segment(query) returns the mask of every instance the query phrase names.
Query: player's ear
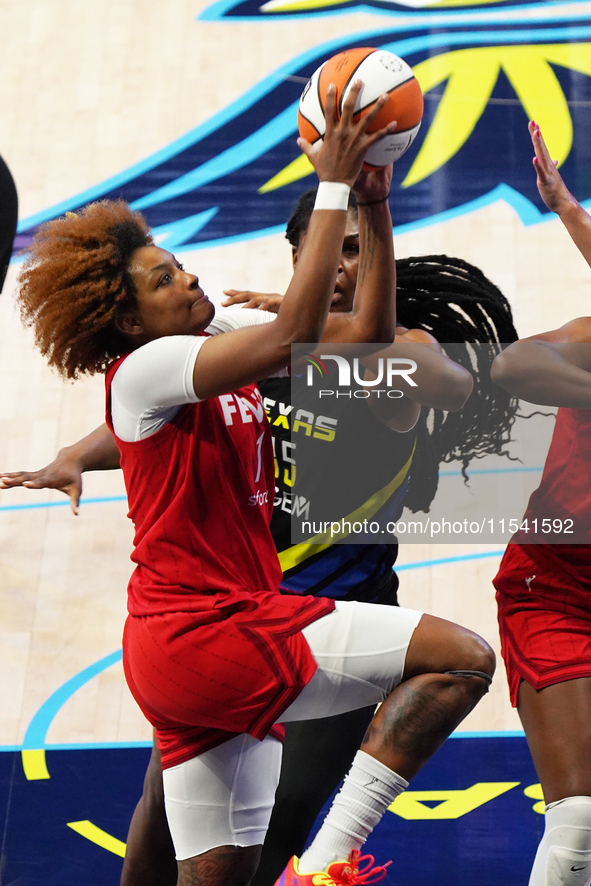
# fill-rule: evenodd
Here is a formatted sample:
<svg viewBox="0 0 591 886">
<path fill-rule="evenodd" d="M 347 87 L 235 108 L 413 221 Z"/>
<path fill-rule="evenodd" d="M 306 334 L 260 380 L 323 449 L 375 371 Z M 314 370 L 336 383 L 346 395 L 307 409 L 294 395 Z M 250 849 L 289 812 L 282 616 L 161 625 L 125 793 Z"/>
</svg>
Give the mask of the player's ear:
<svg viewBox="0 0 591 886">
<path fill-rule="evenodd" d="M 137 336 L 143 333 L 143 326 L 139 318 L 135 312 L 131 311 L 126 311 L 116 317 L 115 324 L 118 330 L 124 334 L 130 336 Z"/>
<path fill-rule="evenodd" d="M 300 235 L 298 245 L 296 246 L 292 246 L 292 265 L 295 270 L 298 260 L 303 248 L 307 232 L 308 231 L 303 231 Z"/>
</svg>

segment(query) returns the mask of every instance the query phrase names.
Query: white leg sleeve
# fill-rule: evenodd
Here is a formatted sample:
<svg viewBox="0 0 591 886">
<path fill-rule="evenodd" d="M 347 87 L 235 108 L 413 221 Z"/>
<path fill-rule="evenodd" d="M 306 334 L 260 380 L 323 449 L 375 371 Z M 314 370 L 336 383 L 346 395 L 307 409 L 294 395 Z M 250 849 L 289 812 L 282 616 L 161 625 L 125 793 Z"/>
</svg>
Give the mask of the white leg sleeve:
<svg viewBox="0 0 591 886">
<path fill-rule="evenodd" d="M 166 813 L 178 861 L 191 858 L 218 846 L 255 846 L 264 842 L 279 778 L 282 750 L 282 743 L 268 736 L 261 742 L 244 733 L 215 748 L 176 766 L 163 770 Z"/>
<path fill-rule="evenodd" d="M 578 796 L 564 799 L 546 806 L 545 832 L 536 855 L 528 886 L 588 886 L 591 882 L 591 797 Z"/>
</svg>

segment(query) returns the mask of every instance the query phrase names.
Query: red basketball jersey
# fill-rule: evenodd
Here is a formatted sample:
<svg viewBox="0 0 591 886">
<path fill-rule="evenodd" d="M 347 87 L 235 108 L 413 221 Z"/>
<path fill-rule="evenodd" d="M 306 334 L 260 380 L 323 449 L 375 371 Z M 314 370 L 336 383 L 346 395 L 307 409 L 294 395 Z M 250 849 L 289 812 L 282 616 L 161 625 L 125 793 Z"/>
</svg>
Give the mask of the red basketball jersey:
<svg viewBox="0 0 591 886">
<path fill-rule="evenodd" d="M 578 546 L 591 544 L 591 410 L 560 408 L 557 414 L 555 427 L 540 485 L 530 497 L 523 525 L 528 531 L 520 530 L 512 540 L 523 544 L 550 544 L 555 547 L 557 556 L 565 559 L 568 548 L 573 548 L 571 561 L 588 566 L 591 562 L 587 552 L 577 551 Z M 544 527 L 553 531 L 544 532 Z"/>
<path fill-rule="evenodd" d="M 240 731 L 262 739 L 311 678 L 317 665 L 300 630 L 335 607 L 333 600 L 281 595 L 278 591 L 281 571 L 269 527 L 273 505 L 274 475 L 271 436 L 260 394 L 254 384 L 235 392 L 182 407 L 171 422 L 152 436 L 134 443 L 117 439 L 135 533 L 133 559 L 136 565 L 128 586 L 128 617 L 123 644 L 124 668 L 131 691 L 148 720 L 155 726 L 164 767 L 175 765 L 227 740 Z M 109 403 L 110 386 L 120 360 L 107 373 L 107 420 L 112 431 Z"/>
<path fill-rule="evenodd" d="M 269 529 L 273 505 L 274 475 L 271 437 L 259 390 L 253 384 L 236 392 L 182 407 L 171 423 L 152 436 L 134 443 L 117 439 L 129 502 L 129 514 L 135 528 L 133 560 L 137 565 L 129 586 L 129 612 L 136 616 L 170 611 L 204 609 L 220 604 L 211 592 L 247 593 L 251 591 L 276 591 L 282 574 Z M 122 361 L 118 361 L 107 374 L 107 390 L 116 370 Z M 107 421 L 113 431 L 108 410 Z"/>
</svg>

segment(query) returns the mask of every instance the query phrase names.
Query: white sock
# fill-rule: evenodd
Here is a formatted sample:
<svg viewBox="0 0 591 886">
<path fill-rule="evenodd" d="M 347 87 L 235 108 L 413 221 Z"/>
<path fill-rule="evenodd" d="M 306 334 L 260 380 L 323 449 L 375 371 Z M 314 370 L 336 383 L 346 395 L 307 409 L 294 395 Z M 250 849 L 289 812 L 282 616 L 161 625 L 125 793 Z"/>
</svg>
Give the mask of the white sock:
<svg viewBox="0 0 591 886">
<path fill-rule="evenodd" d="M 331 862 L 347 860 L 354 849 L 360 849 L 389 806 L 399 794 L 409 786 L 407 781 L 374 758 L 360 750 L 356 755 L 349 771 L 317 835 L 310 846 L 303 854 L 299 864 L 300 873 L 312 873 L 326 871 Z"/>
<path fill-rule="evenodd" d="M 591 882 L 591 797 L 577 796 L 564 799 L 546 806 L 545 829 L 543 838 L 539 845 L 530 877 L 529 886 L 588 886 Z"/>
</svg>

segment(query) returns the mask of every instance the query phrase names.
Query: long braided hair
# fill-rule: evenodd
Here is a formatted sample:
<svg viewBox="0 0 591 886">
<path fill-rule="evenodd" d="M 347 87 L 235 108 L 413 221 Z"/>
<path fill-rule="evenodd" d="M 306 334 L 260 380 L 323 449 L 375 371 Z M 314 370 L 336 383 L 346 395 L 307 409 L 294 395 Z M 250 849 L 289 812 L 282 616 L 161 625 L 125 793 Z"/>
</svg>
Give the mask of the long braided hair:
<svg viewBox="0 0 591 886">
<path fill-rule="evenodd" d="M 490 372 L 492 361 L 504 345 L 517 339 L 510 306 L 504 295 L 479 269 L 461 259 L 440 255 L 397 259 L 397 312 L 402 324 L 410 328 L 420 328 L 434 335 L 450 358 L 471 372 L 474 379 L 474 390 L 464 407 L 456 413 L 422 409 L 417 428 L 417 448 L 404 505 L 414 512 L 428 510 L 437 490 L 440 464 L 460 460 L 465 480 L 470 460 L 492 454 L 507 454 L 506 448 L 517 411 L 517 400 L 492 382 Z"/>
<path fill-rule="evenodd" d="M 441 344 L 447 355 L 470 372 L 474 379 L 474 390 L 464 407 L 455 413 L 423 408 L 416 428 L 417 445 L 404 504 L 413 512 L 428 511 L 437 491 L 440 463 L 461 462 L 464 478 L 469 479 L 466 470 L 472 459 L 492 454 L 508 455 L 506 448 L 517 411 L 517 400 L 493 383 L 490 376 L 490 365 L 503 346 L 518 339 L 507 297 L 477 268 L 462 259 L 439 255 L 397 258 L 397 319 L 406 328 L 419 328 L 432 334 Z M 311 190 L 301 196 L 287 225 L 286 236 L 292 246 L 297 247 L 301 236 L 307 229 L 314 204 L 316 190 Z M 348 211 L 356 213 L 356 200 L 351 192 Z"/>
</svg>

